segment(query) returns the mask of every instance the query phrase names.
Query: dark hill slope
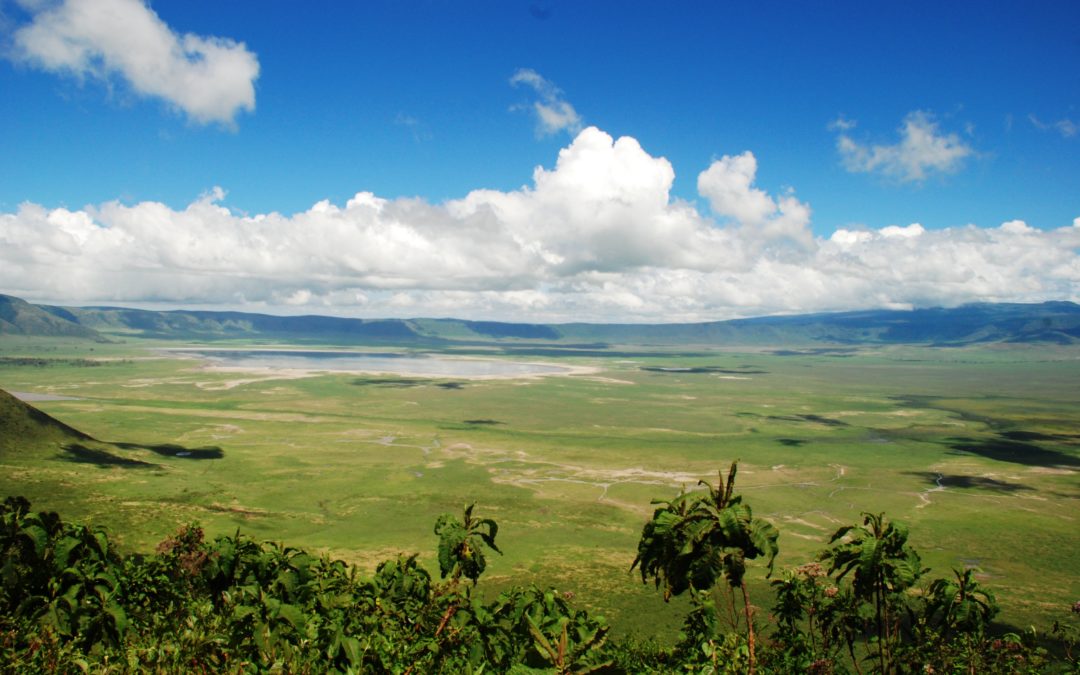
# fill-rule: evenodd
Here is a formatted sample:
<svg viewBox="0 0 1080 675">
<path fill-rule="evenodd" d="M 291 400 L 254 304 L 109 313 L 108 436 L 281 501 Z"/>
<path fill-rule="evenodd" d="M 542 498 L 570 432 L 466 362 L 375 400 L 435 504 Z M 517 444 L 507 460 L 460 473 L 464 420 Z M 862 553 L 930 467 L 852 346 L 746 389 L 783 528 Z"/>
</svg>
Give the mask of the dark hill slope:
<svg viewBox="0 0 1080 675">
<path fill-rule="evenodd" d="M 43 450 L 56 451 L 68 445 L 93 441 L 90 436 L 61 422 L 32 406 L 16 398 L 0 388 L 0 458 L 11 458 L 19 454 L 34 453 Z"/>
<path fill-rule="evenodd" d="M 70 316 L 66 316 L 62 313 L 51 312 L 16 297 L 0 294 L 0 334 L 7 334 L 54 337 L 74 337 L 102 341 L 106 340 L 101 334 L 91 328 L 81 325 Z"/>
<path fill-rule="evenodd" d="M 163 467 L 157 461 L 160 457 L 179 458 L 195 461 L 221 459 L 225 454 L 220 447 L 191 448 L 173 444 L 151 445 L 139 443 L 101 441 L 56 419 L 33 406 L 0 389 L 0 463 L 32 465 L 43 460 L 56 460 L 95 465 L 104 468 L 146 469 Z"/>
</svg>

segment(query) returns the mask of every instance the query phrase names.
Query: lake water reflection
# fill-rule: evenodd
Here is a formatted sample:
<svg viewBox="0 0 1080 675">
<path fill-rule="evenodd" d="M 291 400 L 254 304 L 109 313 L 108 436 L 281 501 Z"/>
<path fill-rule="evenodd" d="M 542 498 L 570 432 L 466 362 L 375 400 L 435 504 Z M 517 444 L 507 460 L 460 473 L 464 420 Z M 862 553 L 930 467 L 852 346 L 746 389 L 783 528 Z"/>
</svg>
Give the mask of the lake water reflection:
<svg viewBox="0 0 1080 675">
<path fill-rule="evenodd" d="M 337 371 L 344 372 L 387 373 L 412 376 L 477 377 L 502 377 L 509 378 L 536 375 L 569 373 L 571 369 L 555 365 L 479 359 L 461 359 L 435 356 L 378 352 L 369 353 L 338 351 L 248 350 L 169 350 L 205 359 L 213 366 L 252 369 Z"/>
</svg>

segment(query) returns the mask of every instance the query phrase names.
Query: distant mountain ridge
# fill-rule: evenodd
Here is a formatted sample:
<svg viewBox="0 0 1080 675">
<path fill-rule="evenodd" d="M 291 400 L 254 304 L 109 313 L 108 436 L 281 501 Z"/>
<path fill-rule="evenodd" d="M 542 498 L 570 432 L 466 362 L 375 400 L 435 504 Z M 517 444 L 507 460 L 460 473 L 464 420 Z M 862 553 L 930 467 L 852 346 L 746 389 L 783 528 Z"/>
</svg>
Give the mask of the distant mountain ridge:
<svg viewBox="0 0 1080 675">
<path fill-rule="evenodd" d="M 1008 303 L 976 303 L 953 308 L 933 308 L 910 310 L 870 310 L 767 317 L 684 324 L 535 324 L 449 319 L 358 319 L 322 316 L 280 316 L 230 311 L 159 311 L 112 307 L 78 307 L 36 306 L 10 296 L 0 295 L 0 333 L 80 337 L 102 340 L 106 335 L 194 340 L 255 339 L 305 341 L 335 344 L 376 344 L 426 346 L 496 343 L 533 343 L 599 349 L 614 344 L 784 346 L 903 344 L 954 346 L 984 343 L 1080 344 L 1080 304 L 1064 301 L 1030 304 Z"/>
<path fill-rule="evenodd" d="M 52 311 L 29 303 L 17 297 L 0 294 L 0 334 L 10 334 L 40 336 L 73 337 L 83 338 L 99 341 L 106 341 L 105 337 L 93 329 L 80 324 L 76 318 L 62 311 Z"/>
</svg>

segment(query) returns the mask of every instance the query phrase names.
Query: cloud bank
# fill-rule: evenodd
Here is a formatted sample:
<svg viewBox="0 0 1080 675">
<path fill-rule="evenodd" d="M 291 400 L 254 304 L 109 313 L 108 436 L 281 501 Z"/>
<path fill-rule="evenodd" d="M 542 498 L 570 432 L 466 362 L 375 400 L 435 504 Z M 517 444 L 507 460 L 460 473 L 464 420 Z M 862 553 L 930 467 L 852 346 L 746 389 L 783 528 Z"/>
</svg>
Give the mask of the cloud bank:
<svg viewBox="0 0 1080 675">
<path fill-rule="evenodd" d="M 44 70 L 110 82 L 117 77 L 139 94 L 163 100 L 180 110 L 195 122 L 232 124 L 240 111 L 253 111 L 255 106 L 254 82 L 260 73 L 258 59 L 245 45 L 229 39 L 176 33 L 141 0 L 64 0 L 57 4 L 21 0 L 23 5 L 32 15 L 32 21 L 14 32 L 15 57 Z"/>
<path fill-rule="evenodd" d="M 632 137 L 614 138 L 591 126 L 561 150 L 553 168 L 536 167 L 531 184 L 512 191 L 476 190 L 459 199 L 434 204 L 420 199 L 385 199 L 363 191 L 342 205 L 321 201 L 302 213 L 242 215 L 228 209 L 223 191 L 217 188 L 179 210 L 154 202 L 103 204 L 76 210 L 25 203 L 14 213 L 0 213 L 0 290 L 33 300 L 78 303 L 157 303 L 368 316 L 450 316 L 525 321 L 698 321 L 786 312 L 958 304 L 970 301 L 1080 300 L 1080 219 L 1050 232 L 1014 220 L 991 229 L 969 225 L 930 232 L 918 224 L 871 229 L 839 229 L 827 238 L 812 236 L 809 207 L 790 192 L 774 195 L 754 185 L 757 163 L 752 153 L 720 157 L 698 176 L 698 189 L 711 212 L 670 196 L 675 170 L 665 158 L 652 156 Z"/>
</svg>

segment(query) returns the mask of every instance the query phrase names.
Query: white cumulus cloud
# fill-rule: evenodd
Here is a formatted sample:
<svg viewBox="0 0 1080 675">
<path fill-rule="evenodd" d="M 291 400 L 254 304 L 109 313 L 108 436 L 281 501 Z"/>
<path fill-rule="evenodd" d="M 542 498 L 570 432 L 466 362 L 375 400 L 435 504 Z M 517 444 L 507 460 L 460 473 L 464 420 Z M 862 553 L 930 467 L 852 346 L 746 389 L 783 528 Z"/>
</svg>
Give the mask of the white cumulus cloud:
<svg viewBox="0 0 1080 675">
<path fill-rule="evenodd" d="M 931 231 L 918 224 L 838 229 L 828 237 L 814 237 L 809 230 L 810 207 L 788 192 L 772 195 L 755 185 L 757 162 L 751 152 L 720 157 L 698 176 L 699 191 L 712 214 L 671 196 L 675 168 L 630 137 L 615 138 L 592 126 L 581 131 L 550 167 L 536 167 L 531 184 L 511 191 L 476 190 L 460 198 L 436 204 L 422 199 L 388 199 L 362 191 L 341 205 L 322 200 L 299 214 L 243 214 L 228 208 L 225 191 L 214 188 L 180 210 L 158 202 L 106 203 L 74 210 L 27 203 L 0 215 L 0 292 L 46 302 L 231 308 L 288 313 L 323 313 L 359 316 L 448 316 L 524 321 L 699 321 L 777 313 L 956 304 L 974 301 L 1080 300 L 1080 218 L 1053 230 L 1036 229 L 1017 219 L 986 228 L 967 225 Z"/>
<path fill-rule="evenodd" d="M 58 3 L 23 3 L 33 16 L 31 21 L 14 32 L 14 46 L 18 58 L 45 70 L 110 81 L 117 76 L 139 94 L 164 100 L 198 123 L 232 124 L 240 111 L 253 111 L 255 106 L 254 83 L 260 73 L 257 57 L 243 44 L 224 38 L 175 33 L 143 0 L 64 0 Z"/>
<path fill-rule="evenodd" d="M 532 108 L 537 120 L 537 134 L 541 136 L 553 135 L 563 131 L 577 134 L 582 128 L 582 119 L 572 105 L 565 99 L 561 90 L 534 70 L 525 68 L 517 70 L 510 80 L 511 85 L 525 85 L 532 89 L 537 96 L 537 100 L 533 102 Z"/>
<path fill-rule="evenodd" d="M 943 133 L 932 115 L 924 111 L 913 111 L 905 117 L 899 130 L 900 140 L 892 145 L 859 143 L 849 132 L 855 127 L 854 122 L 834 123 L 833 128 L 840 132 L 837 138 L 837 147 L 845 167 L 851 172 L 878 173 L 901 182 L 921 182 L 934 173 L 953 173 L 962 166 L 963 161 L 974 154 L 974 149 L 955 133 Z"/>
<path fill-rule="evenodd" d="M 791 193 L 775 199 L 762 190 L 753 186 L 757 170 L 757 160 L 751 152 L 747 151 L 737 156 L 723 156 L 698 176 L 698 192 L 708 199 L 713 212 L 720 216 L 730 218 L 744 227 L 747 235 L 769 240 L 785 238 L 805 246 L 811 243 L 812 237 L 809 227 L 811 211 L 808 205 L 798 201 Z"/>
</svg>

